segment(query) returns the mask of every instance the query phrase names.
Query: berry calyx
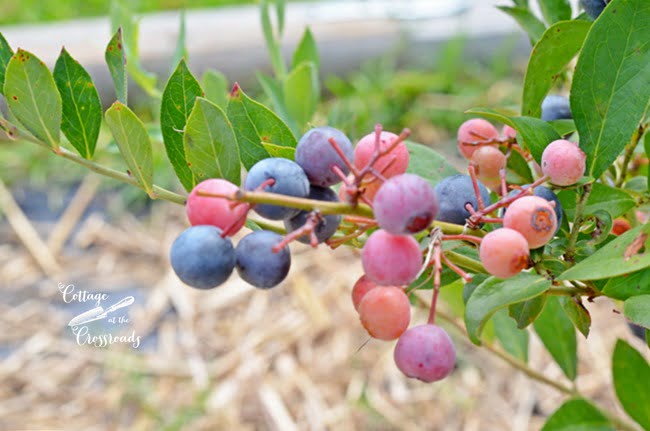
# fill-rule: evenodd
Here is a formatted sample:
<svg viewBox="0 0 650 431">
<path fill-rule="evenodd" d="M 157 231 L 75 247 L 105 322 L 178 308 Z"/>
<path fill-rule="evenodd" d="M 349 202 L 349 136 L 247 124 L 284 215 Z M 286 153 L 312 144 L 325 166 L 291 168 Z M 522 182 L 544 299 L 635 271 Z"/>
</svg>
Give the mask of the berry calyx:
<svg viewBox="0 0 650 431">
<path fill-rule="evenodd" d="M 557 226 L 557 218 L 553 206 L 546 200 L 540 197 L 534 196 L 525 196 L 514 201 L 508 208 L 503 220 L 503 226 L 517 231 L 525 237 L 531 249 L 535 249 L 544 245 L 554 236 Z"/>
</svg>

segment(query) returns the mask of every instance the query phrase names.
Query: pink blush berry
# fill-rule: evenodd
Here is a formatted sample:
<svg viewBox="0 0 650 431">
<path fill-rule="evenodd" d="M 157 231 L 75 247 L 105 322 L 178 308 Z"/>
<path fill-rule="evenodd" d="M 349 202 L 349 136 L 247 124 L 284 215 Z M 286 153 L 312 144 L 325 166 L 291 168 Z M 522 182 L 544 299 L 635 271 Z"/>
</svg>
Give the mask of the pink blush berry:
<svg viewBox="0 0 650 431">
<path fill-rule="evenodd" d="M 422 263 L 422 255 L 418 243 L 413 237 L 393 235 L 383 230 L 379 229 L 368 238 L 362 250 L 362 263 L 365 273 L 369 279 L 380 285 L 408 285 L 415 279 L 420 270 Z"/>
<path fill-rule="evenodd" d="M 503 220 L 503 226 L 517 231 L 525 237 L 529 245 L 529 248 L 534 249 L 542 246 L 552 239 L 557 229 L 557 218 L 554 207 L 546 199 L 536 196 L 526 196 L 516 200 L 508 207 Z"/>
<path fill-rule="evenodd" d="M 371 290 L 367 293 L 361 301 L 359 307 L 359 315 L 362 325 L 373 338 L 389 341 L 398 338 L 407 329 L 410 322 L 410 303 L 408 298 L 402 289 L 391 286 L 382 286 Z"/>
<path fill-rule="evenodd" d="M 224 198 L 203 197 L 198 195 L 198 190 L 218 194 L 231 194 L 239 191 L 237 186 L 223 179 L 209 179 L 197 184 L 188 197 L 186 205 L 186 211 L 189 221 L 192 226 L 203 225 L 211 225 L 219 228 L 225 230 L 232 226 L 229 233 L 233 234 L 240 230 L 245 223 L 246 219 L 247 205 L 241 205 L 231 208 L 231 201 Z"/>
<path fill-rule="evenodd" d="M 374 165 L 375 170 L 382 174 L 386 178 L 388 178 L 405 173 L 409 163 L 409 154 L 405 144 L 401 142 L 387 154 L 377 159 Z M 371 133 L 362 138 L 357 144 L 354 150 L 354 163 L 357 168 L 362 169 L 368 165 L 375 150 L 376 133 Z M 398 137 L 398 135 L 383 130 L 380 135 L 380 150 L 384 151 L 391 147 L 393 143 Z"/>
<path fill-rule="evenodd" d="M 516 137 L 517 133 L 515 129 L 508 125 L 504 125 L 501 133 L 504 138 L 512 139 L 516 139 Z"/>
<path fill-rule="evenodd" d="M 494 140 L 499 138 L 499 134 L 496 128 L 492 124 L 485 120 L 481 119 L 470 119 L 462 124 L 458 129 L 457 140 L 460 153 L 467 159 L 471 159 L 473 154 L 479 147 L 471 145 L 466 145 L 469 143 Z"/>
<path fill-rule="evenodd" d="M 408 329 L 399 339 L 394 350 L 394 359 L 397 366 L 407 377 L 415 378 L 428 383 L 441 380 L 448 376 L 454 369 L 456 358 L 455 348 L 451 339 L 444 329 L 432 324 L 425 324 Z"/>
<path fill-rule="evenodd" d="M 489 233 L 482 239 L 479 251 L 480 260 L 487 271 L 494 276 L 501 278 L 510 278 L 517 274 L 527 267 L 529 255 L 529 246 L 525 237 L 520 233 L 512 229 L 506 228 L 499 228 Z"/>
<path fill-rule="evenodd" d="M 541 165 L 543 173 L 549 177 L 551 183 L 560 186 L 566 186 L 574 184 L 583 176 L 586 168 L 586 156 L 576 143 L 565 140 L 556 140 L 549 144 L 545 149 L 542 155 L 542 161 Z"/>
</svg>

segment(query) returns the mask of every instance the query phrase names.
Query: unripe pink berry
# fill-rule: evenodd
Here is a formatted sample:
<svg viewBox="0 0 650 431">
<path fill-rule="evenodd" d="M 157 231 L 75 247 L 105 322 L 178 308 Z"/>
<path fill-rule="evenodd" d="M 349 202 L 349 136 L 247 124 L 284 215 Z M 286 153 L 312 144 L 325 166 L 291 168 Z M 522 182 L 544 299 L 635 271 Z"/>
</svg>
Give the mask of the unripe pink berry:
<svg viewBox="0 0 650 431">
<path fill-rule="evenodd" d="M 398 338 L 407 329 L 410 322 L 410 303 L 408 298 L 402 289 L 392 286 L 381 286 L 371 290 L 364 296 L 359 305 L 359 315 L 362 325 L 373 338 L 389 341 Z"/>
<path fill-rule="evenodd" d="M 367 240 L 362 250 L 362 263 L 364 271 L 368 278 L 380 285 L 408 285 L 415 279 L 420 270 L 422 263 L 422 254 L 416 240 L 410 236 L 393 235 L 380 229 L 371 234 Z"/>
<path fill-rule="evenodd" d="M 409 154 L 405 144 L 401 142 L 388 153 L 377 159 L 373 166 L 374 169 L 386 178 L 388 178 L 405 173 L 409 163 Z M 357 168 L 362 169 L 366 167 L 369 163 L 375 150 L 376 133 L 371 133 L 362 138 L 357 144 L 354 150 L 354 163 Z M 380 135 L 379 150 L 384 151 L 391 147 L 398 138 L 398 135 L 383 130 Z"/>
<path fill-rule="evenodd" d="M 471 159 L 472 155 L 479 147 L 472 145 L 468 145 L 469 143 L 491 141 L 499 138 L 499 134 L 496 128 L 489 122 L 483 119 L 470 119 L 462 124 L 458 129 L 457 140 L 459 151 L 466 159 Z"/>
<path fill-rule="evenodd" d="M 515 129 L 508 125 L 504 125 L 501 133 L 504 138 L 511 139 L 516 139 L 517 133 Z"/>
<path fill-rule="evenodd" d="M 545 245 L 554 235 L 557 229 L 557 218 L 554 208 L 548 200 L 537 196 L 526 196 L 516 200 L 508 207 L 503 220 L 503 226 L 517 231 L 525 237 L 529 244 L 529 248 L 534 249 Z"/>
<path fill-rule="evenodd" d="M 493 190 L 497 190 L 501 184 L 500 174 L 500 170 L 506 168 L 507 160 L 505 156 L 497 147 L 491 146 L 481 146 L 472 154 L 471 161 L 475 167 L 475 171 L 478 179 L 489 188 Z"/>
<path fill-rule="evenodd" d="M 584 174 L 586 167 L 586 156 L 576 143 L 566 140 L 557 140 L 550 143 L 545 149 L 542 155 L 542 172 L 549 177 L 551 183 L 560 186 L 568 186 L 576 183 Z"/>
<path fill-rule="evenodd" d="M 479 251 L 479 256 L 482 263 L 486 270 L 493 275 L 500 278 L 508 278 L 512 277 L 520 272 L 528 266 L 529 252 L 529 246 L 527 240 L 522 234 L 515 230 L 507 228 L 500 228 L 490 232 L 482 239 Z"/>
<path fill-rule="evenodd" d="M 210 193 L 226 195 L 236 193 L 239 189 L 237 186 L 223 179 L 207 179 L 195 186 L 187 199 L 186 206 L 186 211 L 189 221 L 192 226 L 201 225 L 210 225 L 218 227 L 223 231 L 232 226 L 229 233 L 231 235 L 239 231 L 245 223 L 246 219 L 247 205 L 241 204 L 233 207 L 234 203 L 229 200 L 224 198 L 206 197 L 197 195 L 199 190 Z"/>
</svg>

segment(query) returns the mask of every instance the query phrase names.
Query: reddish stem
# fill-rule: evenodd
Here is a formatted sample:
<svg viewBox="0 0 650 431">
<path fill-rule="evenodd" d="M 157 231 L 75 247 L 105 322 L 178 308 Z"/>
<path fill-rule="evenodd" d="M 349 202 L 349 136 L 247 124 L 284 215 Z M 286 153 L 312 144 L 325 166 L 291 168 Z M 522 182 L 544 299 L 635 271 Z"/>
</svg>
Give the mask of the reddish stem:
<svg viewBox="0 0 650 431">
<path fill-rule="evenodd" d="M 452 262 L 443 254 L 441 254 L 441 258 L 444 263 L 453 271 L 461 277 L 468 283 L 472 281 L 472 276 L 471 276 L 459 267 Z"/>
<path fill-rule="evenodd" d="M 477 178 L 476 175 L 475 166 L 471 163 L 468 168 L 469 173 L 471 178 L 474 190 L 476 196 L 479 209 L 479 212 L 483 210 L 485 206 L 480 191 Z"/>
<path fill-rule="evenodd" d="M 316 211 L 312 211 L 308 216 L 307 220 L 301 227 L 290 233 L 286 234 L 282 241 L 274 246 L 272 249 L 273 253 L 278 253 L 291 242 L 305 235 L 309 235 L 310 239 L 310 245 L 315 249 L 318 245 L 318 239 L 315 233 L 315 228 L 322 219 L 322 216 Z"/>
<path fill-rule="evenodd" d="M 434 263 L 434 279 L 433 284 L 434 284 L 432 300 L 428 320 L 428 324 L 435 324 L 435 313 L 440 286 L 441 280 L 441 270 L 442 272 L 441 260 L 442 248 L 440 242 L 434 245 L 433 261 Z"/>
</svg>

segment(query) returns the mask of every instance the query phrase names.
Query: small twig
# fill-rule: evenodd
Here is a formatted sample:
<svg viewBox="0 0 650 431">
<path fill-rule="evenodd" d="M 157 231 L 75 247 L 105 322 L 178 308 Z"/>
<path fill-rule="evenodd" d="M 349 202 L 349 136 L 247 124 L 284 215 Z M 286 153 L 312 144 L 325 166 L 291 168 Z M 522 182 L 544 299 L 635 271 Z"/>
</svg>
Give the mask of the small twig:
<svg viewBox="0 0 650 431">
<path fill-rule="evenodd" d="M 615 183 L 615 188 L 620 188 L 624 183 L 627 175 L 628 169 L 631 159 L 638 144 L 645 131 L 644 125 L 640 124 L 638 128 L 635 131 L 630 141 L 627 145 L 625 149 L 623 164 L 621 170 Z"/>
<path fill-rule="evenodd" d="M 564 256 L 566 261 L 572 263 L 574 262 L 575 250 L 577 240 L 579 232 L 584 221 L 583 213 L 585 209 L 592 187 L 590 183 L 583 186 L 582 196 L 580 196 L 575 209 L 573 226 L 572 224 L 570 235 Z"/>
</svg>

